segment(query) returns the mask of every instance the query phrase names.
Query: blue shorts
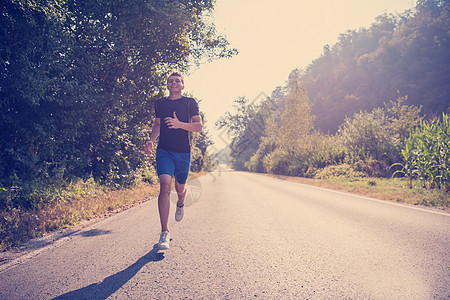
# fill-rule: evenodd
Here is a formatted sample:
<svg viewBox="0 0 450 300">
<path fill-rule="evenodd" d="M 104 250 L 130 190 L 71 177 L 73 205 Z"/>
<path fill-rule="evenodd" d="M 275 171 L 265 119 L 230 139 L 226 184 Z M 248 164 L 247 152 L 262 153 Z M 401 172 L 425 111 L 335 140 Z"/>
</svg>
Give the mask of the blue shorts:
<svg viewBox="0 0 450 300">
<path fill-rule="evenodd" d="M 180 184 L 185 184 L 187 180 L 190 168 L 190 153 L 180 153 L 168 151 L 158 148 L 156 151 L 156 156 L 157 172 L 158 176 L 165 174 L 175 177 L 175 180 Z"/>
</svg>

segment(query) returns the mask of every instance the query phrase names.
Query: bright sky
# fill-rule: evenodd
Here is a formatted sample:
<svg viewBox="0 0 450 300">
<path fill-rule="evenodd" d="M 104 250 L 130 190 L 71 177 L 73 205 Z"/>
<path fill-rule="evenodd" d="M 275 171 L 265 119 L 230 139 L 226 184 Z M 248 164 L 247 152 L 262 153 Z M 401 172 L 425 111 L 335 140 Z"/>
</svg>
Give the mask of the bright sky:
<svg viewBox="0 0 450 300">
<path fill-rule="evenodd" d="M 238 48 L 239 54 L 230 59 L 224 59 L 201 65 L 198 69 L 192 70 L 186 78 L 186 91 L 201 101 L 200 108 L 206 115 L 207 121 L 206 125 L 215 144 L 211 152 L 221 149 L 227 145 L 225 134 L 215 128 L 214 122 L 228 111 L 233 111 L 232 105 L 234 100 L 241 96 L 245 96 L 251 101 L 265 94 L 269 96 L 276 87 L 284 85 L 291 71 L 296 68 L 304 68 L 321 55 L 325 44 L 334 45 L 341 33 L 363 27 L 368 28 L 375 21 L 375 17 L 385 13 L 400 13 L 415 6 L 415 1 L 409 0 L 320 0 L 316 1 L 302 0 L 217 0 L 214 17 L 217 31 L 226 35 L 231 47 Z"/>
</svg>

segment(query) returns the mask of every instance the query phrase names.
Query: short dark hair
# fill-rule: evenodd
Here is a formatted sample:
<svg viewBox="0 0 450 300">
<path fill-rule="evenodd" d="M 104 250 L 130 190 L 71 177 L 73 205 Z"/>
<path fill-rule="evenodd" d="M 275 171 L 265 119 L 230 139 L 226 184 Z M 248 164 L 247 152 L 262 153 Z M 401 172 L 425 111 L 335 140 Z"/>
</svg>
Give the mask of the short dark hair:
<svg viewBox="0 0 450 300">
<path fill-rule="evenodd" d="M 167 77 L 167 81 L 168 83 L 168 79 L 172 76 L 176 76 L 181 77 L 181 80 L 184 85 L 184 78 L 182 74 L 178 71 L 174 71 Z"/>
</svg>

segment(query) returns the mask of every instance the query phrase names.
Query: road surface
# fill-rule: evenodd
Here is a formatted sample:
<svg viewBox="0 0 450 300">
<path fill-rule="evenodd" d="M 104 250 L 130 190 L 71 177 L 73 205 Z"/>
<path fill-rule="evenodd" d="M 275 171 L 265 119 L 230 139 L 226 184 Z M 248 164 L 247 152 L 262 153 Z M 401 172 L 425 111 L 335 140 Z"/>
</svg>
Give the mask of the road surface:
<svg viewBox="0 0 450 300">
<path fill-rule="evenodd" d="M 205 175 L 188 183 L 190 192 L 183 221 L 179 223 L 174 222 L 174 204 L 171 209 L 171 248 L 163 253 L 156 248 L 160 231 L 156 200 L 154 199 L 56 240 L 52 240 L 45 246 L 0 266 L 0 299 L 7 299 L 274 299 L 450 299 L 450 214 L 406 206 L 242 172 L 222 171 Z"/>
</svg>

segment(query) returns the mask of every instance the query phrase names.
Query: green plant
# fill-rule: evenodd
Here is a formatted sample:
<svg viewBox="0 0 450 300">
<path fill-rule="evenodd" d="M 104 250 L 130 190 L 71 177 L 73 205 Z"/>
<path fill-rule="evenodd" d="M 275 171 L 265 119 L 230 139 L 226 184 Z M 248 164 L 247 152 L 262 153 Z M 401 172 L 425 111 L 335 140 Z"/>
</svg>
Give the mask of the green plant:
<svg viewBox="0 0 450 300">
<path fill-rule="evenodd" d="M 434 188 L 441 189 L 443 186 L 448 192 L 450 184 L 450 172 L 449 168 L 450 164 L 450 132 L 449 119 L 447 114 L 443 113 L 442 118 L 430 121 L 422 121 L 419 127 L 412 131 L 404 149 L 402 151 L 403 159 L 403 163 L 395 163 L 390 167 L 401 166 L 403 169 L 395 171 L 393 175 L 401 173 L 409 178 L 409 187 L 412 188 L 412 180 L 416 175 L 422 182 L 425 187 L 427 182 L 430 188 Z"/>
<path fill-rule="evenodd" d="M 351 165 L 344 163 L 345 164 L 334 165 L 328 166 L 322 169 L 321 169 L 316 173 L 315 178 L 319 179 L 336 178 L 353 178 L 351 179 L 357 178 L 366 177 L 366 174 L 363 173 L 355 170 Z"/>
<path fill-rule="evenodd" d="M 404 161 L 404 163 L 396 163 L 392 164 L 390 168 L 392 168 L 396 166 L 400 166 L 402 170 L 398 170 L 393 173 L 392 177 L 400 173 L 404 175 L 408 178 L 408 187 L 411 189 L 413 186 L 413 180 L 414 176 L 419 172 L 416 165 L 417 159 L 415 153 L 414 155 L 414 150 L 415 136 L 411 133 L 409 138 L 406 143 L 405 149 L 401 151 Z"/>
</svg>

